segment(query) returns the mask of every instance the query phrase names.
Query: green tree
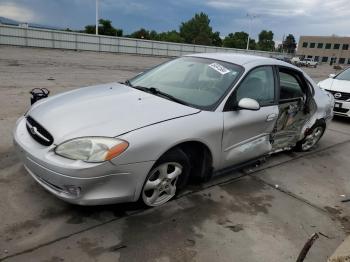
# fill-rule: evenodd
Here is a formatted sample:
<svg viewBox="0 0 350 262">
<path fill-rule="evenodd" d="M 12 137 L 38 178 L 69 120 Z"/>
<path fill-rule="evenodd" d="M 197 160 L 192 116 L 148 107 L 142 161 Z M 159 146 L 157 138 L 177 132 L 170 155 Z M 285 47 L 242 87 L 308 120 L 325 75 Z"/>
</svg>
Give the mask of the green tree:
<svg viewBox="0 0 350 262">
<path fill-rule="evenodd" d="M 173 31 L 164 32 L 160 34 L 159 35 L 159 40 L 162 41 L 172 42 L 183 43 L 184 41 L 184 40 L 176 30 L 171 30 Z"/>
<path fill-rule="evenodd" d="M 117 36 L 121 36 L 123 35 L 123 31 L 124 30 L 115 28 L 112 26 L 112 22 L 110 20 L 100 19 L 99 20 L 98 33 L 101 35 Z M 95 25 L 87 25 L 86 27 L 85 25 L 85 30 L 82 32 L 90 34 L 95 34 L 96 32 L 96 30 Z"/>
<path fill-rule="evenodd" d="M 255 39 L 250 38 L 249 43 L 249 49 L 252 50 L 256 50 L 258 47 Z"/>
<path fill-rule="evenodd" d="M 288 53 L 295 53 L 296 48 L 297 44 L 296 45 L 295 37 L 291 34 L 289 34 L 284 40 L 282 44 L 283 51 L 287 52 Z"/>
<path fill-rule="evenodd" d="M 223 45 L 225 47 L 235 48 L 242 49 L 246 49 L 247 45 L 248 34 L 245 32 L 241 31 L 241 32 L 230 33 L 229 35 L 224 38 Z M 254 39 L 250 38 L 249 41 L 249 49 L 256 49 L 256 43 Z"/>
<path fill-rule="evenodd" d="M 149 39 L 147 40 L 151 39 L 150 33 L 151 32 L 143 28 L 140 29 L 134 32 L 129 36 L 133 38 L 144 39 Z"/>
<path fill-rule="evenodd" d="M 184 40 L 185 43 L 205 45 L 210 45 L 214 42 L 213 41 L 212 37 L 214 36 L 213 30 L 212 32 L 212 27 L 210 27 L 210 20 L 207 14 L 206 14 L 202 12 L 201 13 L 197 13 L 194 17 L 187 21 L 182 23 L 180 27 L 180 35 Z"/>
<path fill-rule="evenodd" d="M 223 42 L 220 36 L 220 32 L 217 31 L 213 33 L 211 37 L 212 41 L 212 45 L 220 47 L 222 46 Z"/>
<path fill-rule="evenodd" d="M 273 36 L 274 36 L 273 32 L 271 31 L 262 30 L 259 35 L 258 48 L 259 50 L 268 51 L 274 51 L 275 43 L 273 40 Z"/>
<path fill-rule="evenodd" d="M 160 40 L 159 35 L 155 30 L 151 30 L 153 31 L 150 31 L 149 36 L 151 40 L 155 40 L 159 41 Z"/>
</svg>

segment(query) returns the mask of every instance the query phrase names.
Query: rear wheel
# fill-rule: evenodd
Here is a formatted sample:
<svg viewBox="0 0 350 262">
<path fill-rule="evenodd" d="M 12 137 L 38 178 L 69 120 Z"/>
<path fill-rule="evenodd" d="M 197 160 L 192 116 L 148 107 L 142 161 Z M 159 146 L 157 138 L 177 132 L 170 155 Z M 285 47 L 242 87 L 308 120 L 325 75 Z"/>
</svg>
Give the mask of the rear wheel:
<svg viewBox="0 0 350 262">
<path fill-rule="evenodd" d="M 175 149 L 167 153 L 158 160 L 148 175 L 143 187 L 142 192 L 141 198 L 143 203 L 147 206 L 159 206 L 167 202 L 175 196 L 179 189 L 183 188 L 187 182 L 190 170 L 190 164 L 189 160 L 187 156 L 183 151 L 179 149 Z"/>
<path fill-rule="evenodd" d="M 319 121 L 314 124 L 314 125 L 309 131 L 308 133 L 302 141 L 297 142 L 296 147 L 295 147 L 297 151 L 308 151 L 314 147 L 318 142 L 323 135 L 325 130 L 325 126 L 324 122 Z"/>
</svg>

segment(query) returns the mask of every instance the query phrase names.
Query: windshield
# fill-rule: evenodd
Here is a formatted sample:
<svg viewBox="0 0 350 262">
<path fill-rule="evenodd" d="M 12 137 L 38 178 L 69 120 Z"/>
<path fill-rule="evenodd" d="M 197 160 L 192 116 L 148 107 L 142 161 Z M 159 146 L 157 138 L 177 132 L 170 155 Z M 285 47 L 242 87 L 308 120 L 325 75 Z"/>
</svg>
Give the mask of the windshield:
<svg viewBox="0 0 350 262">
<path fill-rule="evenodd" d="M 346 80 L 350 81 L 350 68 L 349 68 L 345 70 L 336 76 L 335 79 L 342 80 Z"/>
<path fill-rule="evenodd" d="M 217 104 L 240 74 L 242 70 L 240 66 L 225 62 L 202 58 L 188 57 L 183 57 L 171 61 L 161 65 L 130 80 L 132 86 L 138 86 L 150 88 L 155 88 L 162 92 L 170 95 L 192 106 L 203 109 L 209 109 Z"/>
</svg>

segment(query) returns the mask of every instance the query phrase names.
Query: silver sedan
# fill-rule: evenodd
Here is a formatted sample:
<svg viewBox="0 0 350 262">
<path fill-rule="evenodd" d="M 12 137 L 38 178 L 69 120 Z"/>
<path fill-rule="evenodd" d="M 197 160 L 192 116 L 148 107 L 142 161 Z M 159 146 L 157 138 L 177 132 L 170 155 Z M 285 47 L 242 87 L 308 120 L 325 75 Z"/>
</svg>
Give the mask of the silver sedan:
<svg viewBox="0 0 350 262">
<path fill-rule="evenodd" d="M 186 55 L 165 63 L 140 74 L 124 83 L 112 83 L 78 89 L 40 100 L 33 105 L 25 115 L 18 120 L 14 132 L 14 143 L 27 171 L 40 185 L 59 198 L 71 203 L 82 205 L 96 205 L 123 202 L 140 201 L 149 206 L 158 206 L 168 201 L 191 180 L 207 180 L 212 176 L 280 151 L 294 148 L 303 151 L 310 150 L 320 139 L 333 115 L 334 98 L 328 93 L 322 90 L 300 69 L 284 62 L 273 59 L 254 56 L 223 53 Z"/>
</svg>

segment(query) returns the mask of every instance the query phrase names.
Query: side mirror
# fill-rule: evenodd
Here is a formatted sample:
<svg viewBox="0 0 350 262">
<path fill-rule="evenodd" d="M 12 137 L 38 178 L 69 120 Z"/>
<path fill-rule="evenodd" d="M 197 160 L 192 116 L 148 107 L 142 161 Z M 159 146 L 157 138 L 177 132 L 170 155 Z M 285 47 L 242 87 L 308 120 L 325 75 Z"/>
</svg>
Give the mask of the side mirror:
<svg viewBox="0 0 350 262">
<path fill-rule="evenodd" d="M 238 108 L 243 109 L 252 110 L 256 111 L 260 109 L 260 105 L 259 104 L 256 100 L 249 98 L 242 98 L 238 103 Z"/>
<path fill-rule="evenodd" d="M 336 75 L 337 74 L 329 74 L 329 78 L 334 78 Z"/>
</svg>

